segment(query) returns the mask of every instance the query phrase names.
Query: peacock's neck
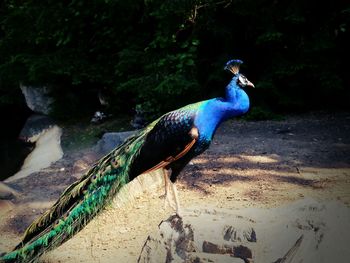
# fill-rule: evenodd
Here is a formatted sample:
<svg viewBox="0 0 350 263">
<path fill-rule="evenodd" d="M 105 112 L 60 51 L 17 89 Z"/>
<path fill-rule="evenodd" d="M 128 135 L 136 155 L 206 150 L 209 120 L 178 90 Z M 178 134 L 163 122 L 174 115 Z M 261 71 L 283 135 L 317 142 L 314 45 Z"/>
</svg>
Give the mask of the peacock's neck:
<svg viewBox="0 0 350 263">
<path fill-rule="evenodd" d="M 237 84 L 237 80 L 238 76 L 234 76 L 228 86 L 226 88 L 226 96 L 223 103 L 219 106 L 224 109 L 223 110 L 223 119 L 226 120 L 226 119 L 241 115 L 247 112 L 249 108 L 250 102 L 249 103 L 249 98 L 245 91 Z"/>
<path fill-rule="evenodd" d="M 237 83 L 237 76 L 233 77 L 229 84 L 227 86 L 225 91 L 226 93 L 225 100 L 228 102 L 235 102 L 237 100 L 236 95 L 237 97 L 237 93 L 240 88 Z"/>
<path fill-rule="evenodd" d="M 245 91 L 237 85 L 237 77 L 234 77 L 226 88 L 226 94 L 225 98 L 217 98 L 209 100 L 202 104 L 202 106 L 196 118 L 195 124 L 198 128 L 201 135 L 203 137 L 207 140 L 211 140 L 218 126 L 224 121 L 233 117 L 242 115 L 248 111 L 249 107 L 249 98 Z"/>
</svg>

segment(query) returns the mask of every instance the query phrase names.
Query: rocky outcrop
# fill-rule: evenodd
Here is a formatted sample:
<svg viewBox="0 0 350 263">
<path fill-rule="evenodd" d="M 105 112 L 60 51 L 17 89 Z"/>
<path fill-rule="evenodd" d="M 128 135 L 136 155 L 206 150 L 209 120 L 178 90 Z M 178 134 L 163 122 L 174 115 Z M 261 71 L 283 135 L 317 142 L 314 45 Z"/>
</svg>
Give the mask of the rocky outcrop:
<svg viewBox="0 0 350 263">
<path fill-rule="evenodd" d="M 159 224 L 159 230 L 148 237 L 141 251 L 138 261 L 143 263 L 168 262 L 202 263 L 206 262 L 263 262 L 279 263 L 286 262 L 347 262 L 350 257 L 350 252 L 343 244 L 349 244 L 350 240 L 349 230 L 350 224 L 348 220 L 350 215 L 350 209 L 339 202 L 319 203 L 311 199 L 306 199 L 287 206 L 268 209 L 260 209 L 256 208 L 236 210 L 212 209 L 203 208 L 187 209 L 181 218 L 177 216 L 172 216 Z"/>
<path fill-rule="evenodd" d="M 18 179 L 25 177 L 34 172 L 38 171 L 42 169 L 50 166 L 53 162 L 57 161 L 63 157 L 63 151 L 61 147 L 61 138 L 62 132 L 61 128 L 54 124 L 48 117 L 40 115 L 32 115 L 27 121 L 25 125 L 20 134 L 21 139 L 30 142 L 35 143 L 35 147 L 33 151 L 27 156 L 19 172 L 12 176 L 6 179 L 5 182 L 11 182 Z"/>
<path fill-rule="evenodd" d="M 71 175 L 77 179 L 80 179 L 93 165 L 100 157 L 101 159 L 101 155 L 97 154 L 94 152 L 85 152 L 84 155 L 73 163 L 72 171 Z"/>
<path fill-rule="evenodd" d="M 129 137 L 135 133 L 135 131 L 127 131 L 125 132 L 115 132 L 105 133 L 100 140 L 99 140 L 94 148 L 94 152 L 95 151 L 102 154 L 106 154 L 113 150 L 116 146 L 120 145 L 125 139 Z"/>
<path fill-rule="evenodd" d="M 49 87 L 45 86 L 28 86 L 21 84 L 20 87 L 23 94 L 24 95 L 27 106 L 33 111 L 37 113 L 41 113 L 47 115 L 49 114 L 51 110 L 51 106 L 53 102 L 53 98 L 49 95 L 51 90 Z"/>
<path fill-rule="evenodd" d="M 55 123 L 52 119 L 47 116 L 39 114 L 31 114 L 33 115 L 29 116 L 24 125 L 20 133 L 19 137 L 22 141 L 31 142 L 33 143 L 37 141 L 38 137 L 42 135 L 43 132 L 52 127 L 56 124 Z"/>
<path fill-rule="evenodd" d="M 253 236 L 255 235 L 254 229 L 250 227 L 234 230 L 233 227 L 225 224 L 221 225 L 220 222 L 215 222 L 211 216 L 205 218 L 199 215 L 195 210 L 190 213 L 187 213 L 181 218 L 175 215 L 160 223 L 159 228 L 159 232 L 154 235 L 149 236 L 144 245 L 138 261 L 142 263 L 165 262 L 186 262 L 190 263 L 211 262 L 236 262 L 238 263 L 251 262 L 252 258 L 252 250 L 246 245 L 256 241 Z"/>
</svg>

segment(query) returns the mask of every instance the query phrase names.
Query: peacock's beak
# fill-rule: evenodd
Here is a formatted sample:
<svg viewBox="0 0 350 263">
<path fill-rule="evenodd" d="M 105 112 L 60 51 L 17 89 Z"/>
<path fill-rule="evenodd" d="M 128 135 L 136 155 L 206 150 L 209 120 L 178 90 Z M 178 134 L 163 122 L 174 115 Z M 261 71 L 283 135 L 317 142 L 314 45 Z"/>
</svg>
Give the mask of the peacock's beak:
<svg viewBox="0 0 350 263">
<path fill-rule="evenodd" d="M 255 88 L 254 84 L 248 80 L 248 82 L 246 86 L 250 87 Z"/>
</svg>

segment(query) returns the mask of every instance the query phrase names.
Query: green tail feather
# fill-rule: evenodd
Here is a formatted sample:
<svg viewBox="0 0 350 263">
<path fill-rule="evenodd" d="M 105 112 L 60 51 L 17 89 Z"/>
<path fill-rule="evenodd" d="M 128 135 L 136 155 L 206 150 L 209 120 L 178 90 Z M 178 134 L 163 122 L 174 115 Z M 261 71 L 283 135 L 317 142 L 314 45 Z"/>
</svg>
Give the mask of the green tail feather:
<svg viewBox="0 0 350 263">
<path fill-rule="evenodd" d="M 30 225 L 26 231 L 23 240 L 13 251 L 6 254 L 0 258 L 0 262 L 34 262 L 44 253 L 60 245 L 77 233 L 100 212 L 119 190 L 122 186 L 129 182 L 129 172 L 132 161 L 138 153 L 144 141 L 144 137 L 153 126 L 152 124 L 137 135 L 128 139 L 120 146 L 103 158 L 78 181 L 69 186 L 62 194 L 55 204 L 39 218 Z"/>
</svg>

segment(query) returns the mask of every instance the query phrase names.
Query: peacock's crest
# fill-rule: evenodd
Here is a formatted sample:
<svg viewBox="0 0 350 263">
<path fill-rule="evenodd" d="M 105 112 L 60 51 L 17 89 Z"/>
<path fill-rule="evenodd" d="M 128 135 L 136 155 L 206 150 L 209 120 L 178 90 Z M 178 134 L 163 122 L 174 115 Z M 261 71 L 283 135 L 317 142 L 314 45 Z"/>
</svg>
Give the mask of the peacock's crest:
<svg viewBox="0 0 350 263">
<path fill-rule="evenodd" d="M 229 71 L 233 73 L 235 75 L 239 73 L 240 65 L 243 64 L 243 61 L 238 59 L 231 59 L 233 60 L 229 60 L 226 64 L 224 68 L 224 69 Z"/>
</svg>

